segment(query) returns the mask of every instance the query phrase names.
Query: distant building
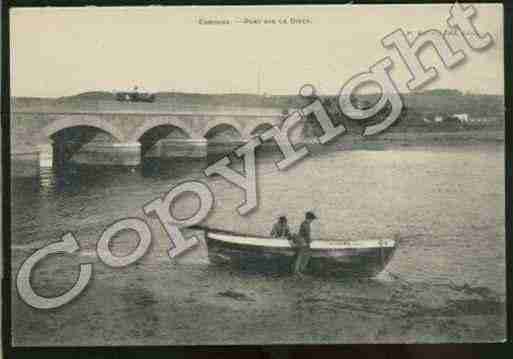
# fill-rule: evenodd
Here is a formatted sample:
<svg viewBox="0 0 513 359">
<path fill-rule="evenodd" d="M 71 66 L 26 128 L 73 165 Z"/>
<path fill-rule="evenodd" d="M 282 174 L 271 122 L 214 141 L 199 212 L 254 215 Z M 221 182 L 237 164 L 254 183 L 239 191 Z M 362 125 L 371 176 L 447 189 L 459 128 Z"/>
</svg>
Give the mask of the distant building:
<svg viewBox="0 0 513 359">
<path fill-rule="evenodd" d="M 469 117 L 468 114 L 464 113 L 465 114 L 453 114 L 452 117 L 457 118 L 460 122 L 465 123 L 467 123 L 469 121 Z"/>
<path fill-rule="evenodd" d="M 491 121 L 486 117 L 476 117 L 474 118 L 470 118 L 468 121 L 468 123 L 487 123 Z"/>
<path fill-rule="evenodd" d="M 495 122 L 499 121 L 497 117 L 471 117 L 467 114 L 455 114 L 451 116 L 454 117 L 458 119 L 461 123 L 468 124 L 483 124 L 488 123 Z"/>
<path fill-rule="evenodd" d="M 435 114 L 428 114 L 423 118 L 423 122 L 425 123 L 429 123 L 430 124 L 443 122 L 444 119 L 443 116 Z"/>
</svg>

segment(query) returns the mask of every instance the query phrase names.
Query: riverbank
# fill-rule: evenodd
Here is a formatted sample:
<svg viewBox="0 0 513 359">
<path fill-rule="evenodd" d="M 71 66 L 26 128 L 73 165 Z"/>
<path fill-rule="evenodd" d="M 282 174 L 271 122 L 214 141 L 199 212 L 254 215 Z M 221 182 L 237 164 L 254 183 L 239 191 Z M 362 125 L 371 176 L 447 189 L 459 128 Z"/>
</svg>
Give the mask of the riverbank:
<svg viewBox="0 0 513 359">
<path fill-rule="evenodd" d="M 439 146 L 455 146 L 479 144 L 504 144 L 504 130 L 483 130 L 474 130 L 443 132 L 386 132 L 377 136 L 364 137 L 356 135 L 343 135 L 327 145 L 322 146 L 333 150 L 370 149 L 395 149 L 399 147 L 429 147 L 430 145 Z M 315 145 L 315 143 L 305 143 L 310 146 L 320 147 Z"/>
<path fill-rule="evenodd" d="M 295 143 L 295 147 L 306 146 L 312 155 L 342 151 L 366 150 L 377 151 L 405 149 L 428 149 L 432 147 L 456 147 L 482 145 L 504 145 L 504 130 L 472 130 L 470 131 L 444 132 L 409 132 L 403 133 L 393 132 L 365 138 L 361 136 L 352 134 L 341 135 L 328 144 L 320 144 L 314 140 L 303 142 Z M 166 153 L 166 159 L 175 158 L 179 160 L 192 159 L 197 160 L 202 158 L 198 155 L 199 151 L 209 163 L 231 152 L 243 144 L 242 142 L 224 143 L 216 143 L 209 145 L 207 149 L 194 147 L 194 143 L 177 141 L 175 144 L 168 140 L 165 152 L 159 151 L 151 155 L 153 161 L 159 160 L 159 154 Z M 39 171 L 39 156 L 35 149 L 27 148 L 17 149 L 21 152 L 11 151 L 11 159 L 14 164 L 11 168 L 11 176 L 16 177 L 36 176 Z M 257 150 L 257 155 L 272 152 L 279 153 L 279 149 L 273 141 L 263 143 Z M 178 156 L 171 156 L 174 150 L 178 152 Z M 195 154 L 191 157 L 183 157 L 184 154 Z"/>
<path fill-rule="evenodd" d="M 495 293 L 477 288 L 423 283 L 409 283 L 385 272 L 376 280 L 367 280 L 339 282 L 307 277 L 301 280 L 290 276 L 272 278 L 257 275 L 244 276 L 220 269 L 207 264 L 174 264 L 165 256 L 146 258 L 136 265 L 123 269 L 111 269 L 96 261 L 94 279 L 84 293 L 75 301 L 59 309 L 47 311 L 36 310 L 21 302 L 17 295 L 13 294 L 13 336 L 15 345 L 47 346 L 116 345 L 156 345 L 336 343 L 388 343 L 485 342 L 500 341 L 504 338 L 505 322 L 505 300 Z M 38 287 L 45 292 L 62 292 L 75 274 L 53 264 L 39 269 Z"/>
<path fill-rule="evenodd" d="M 346 134 L 338 137 L 328 144 L 321 146 L 335 149 L 350 150 L 355 146 L 363 148 L 374 145 L 393 146 L 444 145 L 463 145 L 478 143 L 504 143 L 504 130 L 498 129 L 477 129 L 472 130 L 445 132 L 388 132 L 378 135 L 369 137 L 365 137 L 355 134 Z M 11 158 L 22 160 L 29 160 L 37 158 L 37 148 L 22 145 L 11 148 Z M 314 146 L 318 144 L 315 139 L 301 142 L 309 146 Z M 181 141 L 177 140 L 176 143 L 182 147 L 189 141 Z M 235 141 L 233 147 L 239 146 L 241 141 Z M 218 142 L 216 146 L 223 148 L 222 144 Z M 170 144 L 174 141 L 168 140 L 166 142 Z M 264 142 L 265 147 L 269 142 Z M 219 152 L 219 148 L 214 151 Z"/>
</svg>

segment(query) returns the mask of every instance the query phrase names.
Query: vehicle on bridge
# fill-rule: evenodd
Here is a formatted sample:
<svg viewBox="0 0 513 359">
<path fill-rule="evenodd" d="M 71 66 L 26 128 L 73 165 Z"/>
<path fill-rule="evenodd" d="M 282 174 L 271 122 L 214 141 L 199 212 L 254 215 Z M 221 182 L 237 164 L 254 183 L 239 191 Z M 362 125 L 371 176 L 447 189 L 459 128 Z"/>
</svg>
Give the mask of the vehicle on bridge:
<svg viewBox="0 0 513 359">
<path fill-rule="evenodd" d="M 155 94 L 152 94 L 148 92 L 140 92 L 138 86 L 134 86 L 133 90 L 131 91 L 125 91 L 117 92 L 115 91 L 116 100 L 122 102 L 154 102 L 155 100 Z"/>
</svg>

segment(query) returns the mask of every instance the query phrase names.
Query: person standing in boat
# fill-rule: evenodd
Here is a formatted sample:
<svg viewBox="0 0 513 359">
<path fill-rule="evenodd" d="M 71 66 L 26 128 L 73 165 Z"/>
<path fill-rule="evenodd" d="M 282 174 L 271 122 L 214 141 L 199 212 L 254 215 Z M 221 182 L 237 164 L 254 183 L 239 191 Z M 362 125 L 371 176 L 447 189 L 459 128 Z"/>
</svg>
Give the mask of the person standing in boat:
<svg viewBox="0 0 513 359">
<path fill-rule="evenodd" d="M 310 245 L 312 240 L 311 233 L 311 225 L 313 221 L 317 218 L 313 212 L 309 211 L 305 213 L 305 220 L 301 223 L 300 227 L 299 232 L 295 239 L 297 250 L 295 259 L 294 264 L 294 274 L 301 276 L 308 264 L 310 257 Z"/>
<path fill-rule="evenodd" d="M 287 239 L 291 237 L 291 233 L 288 225 L 287 218 L 284 216 L 280 216 L 277 222 L 273 225 L 271 233 L 271 237 L 276 238 L 287 238 Z"/>
</svg>

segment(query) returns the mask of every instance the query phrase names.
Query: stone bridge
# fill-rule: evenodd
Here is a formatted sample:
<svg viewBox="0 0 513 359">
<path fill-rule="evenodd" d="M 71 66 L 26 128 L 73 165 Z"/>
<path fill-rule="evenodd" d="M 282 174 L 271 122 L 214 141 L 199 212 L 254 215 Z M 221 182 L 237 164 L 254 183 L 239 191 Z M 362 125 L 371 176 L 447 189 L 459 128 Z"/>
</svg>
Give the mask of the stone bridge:
<svg viewBox="0 0 513 359">
<path fill-rule="evenodd" d="M 162 141 L 161 132 L 178 131 L 181 135 L 172 142 L 185 144 L 193 150 L 191 156 L 206 156 L 206 147 L 213 134 L 219 129 L 228 129 L 230 134 L 228 141 L 239 142 L 246 141 L 257 133 L 272 126 L 280 126 L 283 119 L 281 111 L 275 110 L 258 113 L 209 113 L 205 112 L 157 113 L 90 112 L 13 112 L 11 118 L 11 148 L 14 155 L 21 153 L 29 153 L 38 154 L 40 166 L 52 166 L 55 147 L 61 133 L 66 130 L 73 129 L 77 132 L 95 129 L 95 134 L 86 143 L 82 143 L 79 151 L 83 159 L 98 164 L 138 165 L 141 160 L 141 145 L 149 132 Z"/>
</svg>

